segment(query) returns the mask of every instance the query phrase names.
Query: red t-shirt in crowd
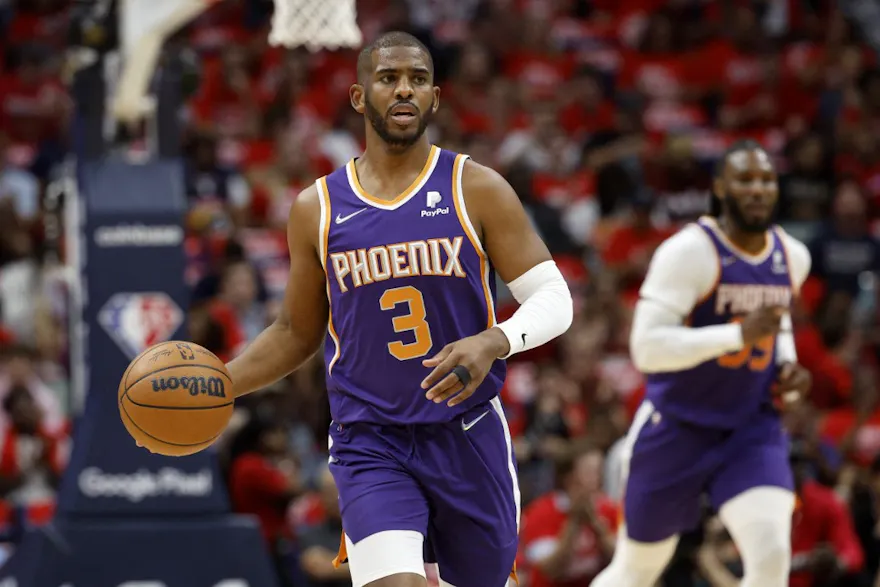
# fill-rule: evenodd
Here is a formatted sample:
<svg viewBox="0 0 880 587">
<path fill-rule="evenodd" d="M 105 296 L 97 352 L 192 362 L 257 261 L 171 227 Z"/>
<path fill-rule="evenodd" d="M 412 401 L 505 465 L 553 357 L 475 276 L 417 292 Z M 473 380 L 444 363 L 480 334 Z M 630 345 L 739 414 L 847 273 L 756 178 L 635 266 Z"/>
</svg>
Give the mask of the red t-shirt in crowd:
<svg viewBox="0 0 880 587">
<path fill-rule="evenodd" d="M 671 232 L 650 227 L 645 230 L 638 230 L 627 224 L 616 227 L 610 235 L 606 246 L 602 253 L 603 261 L 610 267 L 620 267 L 637 261 L 639 256 L 650 258 L 654 251 L 664 240 L 670 236 Z M 634 294 L 641 285 L 641 280 L 623 284 L 626 293 Z"/>
<path fill-rule="evenodd" d="M 613 129 L 615 125 L 616 106 L 611 102 L 607 100 L 597 105 L 596 109 L 590 109 L 577 102 L 570 103 L 559 109 L 559 125 L 570 134 L 591 133 Z"/>
<path fill-rule="evenodd" d="M 812 374 L 812 387 L 810 393 L 811 402 L 819 409 L 830 409 L 841 406 L 849 400 L 852 384 L 852 373 L 846 364 L 825 346 L 818 328 L 812 324 L 800 326 L 795 335 L 796 346 L 799 362 Z"/>
<path fill-rule="evenodd" d="M 689 64 L 678 54 L 667 54 L 659 55 L 647 54 L 631 51 L 626 54 L 618 82 L 620 89 L 630 91 L 639 90 L 652 100 L 677 101 L 681 99 L 685 91 L 690 86 L 691 70 Z"/>
<path fill-rule="evenodd" d="M 521 536 L 522 560 L 524 564 L 524 570 L 529 574 L 529 587 L 587 587 L 598 573 L 608 562 L 602 552 L 599 542 L 599 536 L 591 527 L 584 525 L 575 541 L 575 550 L 563 579 L 554 581 L 544 575 L 536 563 L 553 553 L 558 543 L 558 539 L 567 521 L 569 503 L 567 495 L 556 492 L 551 492 L 537 499 L 526 508 L 523 517 Z M 616 531 L 619 519 L 619 508 L 614 501 L 604 496 L 599 496 L 595 502 L 596 513 L 612 531 Z"/>
<path fill-rule="evenodd" d="M 849 512 L 833 491 L 815 482 L 809 481 L 804 484 L 799 493 L 799 506 L 794 513 L 792 527 L 792 541 L 793 567 L 797 568 L 798 558 L 806 556 L 821 544 L 829 544 L 833 549 L 848 571 L 855 572 L 862 568 L 864 561 L 864 555 L 853 527 Z M 793 571 L 790 578 L 790 587 L 813 587 L 813 577 L 809 573 Z"/>
<path fill-rule="evenodd" d="M 247 342 L 246 336 L 240 321 L 234 309 L 230 304 L 218 299 L 215 299 L 210 302 L 209 309 L 210 316 L 221 328 L 223 335 L 223 348 L 215 350 L 215 354 L 223 361 L 228 362 L 236 356 Z"/>
<path fill-rule="evenodd" d="M 36 142 L 54 135 L 59 130 L 60 120 L 60 108 L 65 99 L 64 89 L 57 80 L 46 78 L 37 79 L 27 82 L 14 73 L 0 77 L 0 125 L 15 141 Z"/>
<path fill-rule="evenodd" d="M 880 410 L 876 410 L 856 432 L 853 444 L 851 457 L 860 465 L 867 466 L 880 454 Z M 848 435 L 857 422 L 857 413 L 850 407 L 843 407 L 829 412 L 824 417 L 820 425 L 820 431 L 821 437 L 836 446 Z"/>
<path fill-rule="evenodd" d="M 256 453 L 246 453 L 236 458 L 232 464 L 229 487 L 230 497 L 235 512 L 254 515 L 259 519 L 262 532 L 268 543 L 273 543 L 276 539 L 290 535 L 286 519 L 286 506 L 283 501 L 289 484 L 283 474 L 261 455 Z"/>
<path fill-rule="evenodd" d="M 607 247 L 603 252 L 603 260 L 610 265 L 619 265 L 632 261 L 634 255 L 642 253 L 650 255 L 663 241 L 671 235 L 671 231 L 658 229 L 651 227 L 640 231 L 629 225 L 622 225 L 613 230 L 609 238 Z"/>
</svg>

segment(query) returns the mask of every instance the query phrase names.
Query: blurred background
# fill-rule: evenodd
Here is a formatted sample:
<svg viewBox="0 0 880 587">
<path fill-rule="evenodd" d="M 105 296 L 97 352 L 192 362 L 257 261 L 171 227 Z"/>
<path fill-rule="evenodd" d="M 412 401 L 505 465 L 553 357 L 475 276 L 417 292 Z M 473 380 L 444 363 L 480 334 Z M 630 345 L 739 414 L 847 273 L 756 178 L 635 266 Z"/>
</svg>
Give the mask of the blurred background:
<svg viewBox="0 0 880 587">
<path fill-rule="evenodd" d="M 409 30 L 433 51 L 442 106 L 429 133 L 433 142 L 501 171 L 513 185 L 572 288 L 577 316 L 570 331 L 555 342 L 512 359 L 503 397 L 516 445 L 524 507 L 519 573 L 521 587 L 585 587 L 611 557 L 619 514 L 619 446 L 643 393 L 643 379 L 628 358 L 627 343 L 633 305 L 653 250 L 668 234 L 709 211 L 712 167 L 728 144 L 745 136 L 758 140 L 772 156 L 780 175 L 779 222 L 812 249 L 813 271 L 794 310 L 798 354 L 815 379 L 811 401 L 786 413 L 800 495 L 793 523 L 792 587 L 880 586 L 880 407 L 876 388 L 880 355 L 876 277 L 880 264 L 880 7 L 866 0 L 357 0 L 358 22 L 367 42 L 385 30 Z M 275 317 L 287 274 L 285 227 L 289 205 L 300 189 L 362 152 L 364 123 L 348 104 L 348 88 L 355 80 L 356 51 L 288 50 L 267 46 L 273 3 L 263 0 L 222 0 L 213 4 L 164 43 L 154 90 L 162 100 L 155 122 L 130 128 L 114 124 L 92 98 L 105 95 L 120 73 L 112 54 L 120 39 L 113 0 L 0 0 L 0 522 L 6 554 L 15 550 L 17 527 L 49 521 L 79 408 L 71 392 L 70 283 L 61 217 L 73 200 L 62 180 L 72 152 L 111 153 L 132 162 L 152 156 L 182 157 L 188 206 L 186 238 L 189 337 L 228 361 Z M 234 510 L 256 516 L 280 576 L 295 587 L 349 586 L 346 571 L 331 568 L 341 526 L 333 483 L 326 470 L 327 403 L 322 361 L 316 360 L 270 389 L 242 400 L 219 455 Z M 704 526 L 686 538 L 662 583 L 667 587 L 736 585 L 738 553 L 708 511 Z M 498 318 L 510 316 L 516 303 L 502 290 Z M 571 540 L 562 537 L 569 522 L 581 527 Z"/>
</svg>

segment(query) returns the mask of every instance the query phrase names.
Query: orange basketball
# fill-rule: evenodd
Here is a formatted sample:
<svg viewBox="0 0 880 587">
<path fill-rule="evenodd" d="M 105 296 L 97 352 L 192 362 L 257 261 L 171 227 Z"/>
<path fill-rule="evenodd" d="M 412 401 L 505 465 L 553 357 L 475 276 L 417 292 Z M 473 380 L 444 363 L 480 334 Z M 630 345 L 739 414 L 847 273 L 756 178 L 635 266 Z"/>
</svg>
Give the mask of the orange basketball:
<svg viewBox="0 0 880 587">
<path fill-rule="evenodd" d="M 155 453 L 171 456 L 182 456 L 195 453 L 211 445 L 224 430 L 233 412 L 234 402 L 229 374 L 223 362 L 211 352 L 198 345 L 182 341 L 169 341 L 150 347 L 133 360 L 123 376 L 118 389 L 118 399 L 121 418 L 128 432 L 139 444 Z"/>
</svg>

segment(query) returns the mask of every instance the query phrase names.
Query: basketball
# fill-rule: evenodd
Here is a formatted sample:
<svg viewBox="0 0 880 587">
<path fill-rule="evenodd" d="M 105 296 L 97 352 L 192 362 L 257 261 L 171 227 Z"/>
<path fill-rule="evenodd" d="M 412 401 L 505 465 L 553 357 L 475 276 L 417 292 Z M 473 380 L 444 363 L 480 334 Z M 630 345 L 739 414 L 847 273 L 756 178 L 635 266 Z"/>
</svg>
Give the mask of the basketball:
<svg viewBox="0 0 880 587">
<path fill-rule="evenodd" d="M 171 456 L 183 456 L 198 452 L 211 445 L 226 428 L 234 409 L 231 380 L 223 362 L 211 352 L 196 344 L 180 341 L 169 341 L 151 347 L 134 359 L 126 370 L 118 387 L 118 398 L 120 415 L 127 431 L 140 445 L 155 453 Z"/>
</svg>

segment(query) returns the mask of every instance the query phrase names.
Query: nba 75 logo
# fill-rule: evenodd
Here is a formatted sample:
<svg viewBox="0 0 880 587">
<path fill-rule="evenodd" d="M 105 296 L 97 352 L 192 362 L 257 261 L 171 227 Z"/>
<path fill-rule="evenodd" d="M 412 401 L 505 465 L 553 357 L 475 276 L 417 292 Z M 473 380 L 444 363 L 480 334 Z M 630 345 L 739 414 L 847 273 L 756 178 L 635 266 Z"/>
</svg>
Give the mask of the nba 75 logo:
<svg viewBox="0 0 880 587">
<path fill-rule="evenodd" d="M 142 293 L 119 293 L 112 296 L 98 313 L 98 321 L 128 357 L 132 359 L 144 350 L 154 345 L 167 340 L 174 334 L 182 323 L 184 318 L 183 312 L 167 294 L 159 292 L 146 292 Z"/>
</svg>

